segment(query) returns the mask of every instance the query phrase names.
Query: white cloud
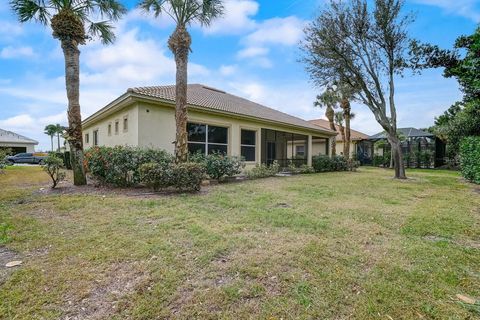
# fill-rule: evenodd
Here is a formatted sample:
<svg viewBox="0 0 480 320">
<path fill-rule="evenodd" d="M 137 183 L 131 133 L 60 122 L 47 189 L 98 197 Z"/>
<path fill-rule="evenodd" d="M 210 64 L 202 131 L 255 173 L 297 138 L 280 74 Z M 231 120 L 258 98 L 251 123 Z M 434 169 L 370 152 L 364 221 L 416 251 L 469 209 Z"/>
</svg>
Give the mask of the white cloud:
<svg viewBox="0 0 480 320">
<path fill-rule="evenodd" d="M 478 0 L 417 0 L 413 0 L 416 2 L 422 4 L 440 7 L 449 14 L 453 14 L 463 16 L 476 22 L 480 22 L 480 9 L 478 5 L 479 4 Z"/>
<path fill-rule="evenodd" d="M 31 57 L 35 56 L 35 54 L 32 48 L 27 46 L 17 47 L 8 46 L 3 48 L 0 52 L 0 58 L 9 59 L 13 59 L 27 57 Z"/>
<path fill-rule="evenodd" d="M 236 73 L 238 68 L 238 66 L 234 65 L 222 65 L 219 69 L 220 74 L 223 76 L 230 76 Z"/>
<path fill-rule="evenodd" d="M 251 58 L 261 56 L 265 56 L 269 53 L 269 49 L 264 47 L 248 47 L 244 49 L 243 49 L 237 53 L 237 57 L 240 59 Z"/>
<path fill-rule="evenodd" d="M 16 36 L 22 33 L 23 29 L 20 23 L 12 22 L 7 21 L 2 19 L 1 21 L 0 19 L 0 35 L 2 36 L 6 36 L 10 37 L 12 36 Z"/>
<path fill-rule="evenodd" d="M 256 22 L 251 18 L 256 15 L 260 6 L 257 1 L 249 0 L 227 0 L 224 4 L 225 9 L 224 14 L 221 18 L 214 20 L 210 26 L 203 31 L 207 34 L 242 34 L 251 31 L 256 27 Z"/>
<path fill-rule="evenodd" d="M 297 45 L 303 36 L 303 29 L 306 23 L 305 21 L 293 16 L 282 18 L 274 18 L 266 20 L 257 26 L 256 32 L 255 31 L 244 38 L 243 41 L 247 46 L 258 45 L 264 45 L 268 44 L 290 46 Z"/>
</svg>

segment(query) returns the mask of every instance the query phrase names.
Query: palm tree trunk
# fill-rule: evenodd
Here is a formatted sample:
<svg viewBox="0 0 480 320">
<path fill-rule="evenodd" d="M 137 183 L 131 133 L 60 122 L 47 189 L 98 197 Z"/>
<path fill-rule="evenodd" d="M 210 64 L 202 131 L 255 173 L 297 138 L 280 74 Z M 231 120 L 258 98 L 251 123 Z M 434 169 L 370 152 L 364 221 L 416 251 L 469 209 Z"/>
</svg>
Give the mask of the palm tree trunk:
<svg viewBox="0 0 480 320">
<path fill-rule="evenodd" d="M 345 98 L 344 105 L 344 109 L 345 129 L 344 150 L 344 157 L 349 160 L 350 154 L 351 135 L 350 126 L 350 120 L 351 109 L 350 102 L 346 99 Z"/>
<path fill-rule="evenodd" d="M 345 127 L 341 126 L 343 125 L 338 125 L 340 133 L 341 133 L 342 140 L 344 144 L 343 148 L 344 158 L 345 156 L 345 146 L 346 142 L 345 133 Z"/>
<path fill-rule="evenodd" d="M 68 109 L 67 113 L 69 126 L 67 130 L 68 140 L 70 147 L 71 162 L 73 171 L 74 181 L 74 185 L 86 185 L 86 177 L 83 162 L 84 158 L 83 151 L 83 142 L 81 116 L 79 98 L 79 88 L 80 84 L 79 73 L 79 59 L 80 53 L 77 43 L 71 40 L 62 40 L 62 47 L 65 59 L 65 73 L 66 87 L 68 102 Z"/>
<path fill-rule="evenodd" d="M 60 152 L 60 134 L 61 133 L 57 132 L 57 139 L 58 147 L 57 152 Z"/>
<path fill-rule="evenodd" d="M 176 64 L 176 106 L 175 110 L 176 130 L 175 153 L 176 163 L 186 162 L 188 157 L 187 130 L 187 87 L 188 73 L 187 69 L 188 65 L 188 55 L 190 50 L 191 38 L 188 32 L 184 26 L 177 26 L 174 32 L 169 39 L 169 47 L 174 55 Z"/>
<path fill-rule="evenodd" d="M 335 132 L 337 131 L 334 122 L 334 111 L 332 107 L 331 106 L 327 106 L 325 114 L 329 122 L 330 128 L 331 130 Z M 331 155 L 332 157 L 336 155 L 336 137 L 337 136 L 333 137 L 331 144 Z"/>
<path fill-rule="evenodd" d="M 53 152 L 54 151 L 53 140 L 53 135 L 49 136 L 51 137 L 51 151 Z"/>
</svg>

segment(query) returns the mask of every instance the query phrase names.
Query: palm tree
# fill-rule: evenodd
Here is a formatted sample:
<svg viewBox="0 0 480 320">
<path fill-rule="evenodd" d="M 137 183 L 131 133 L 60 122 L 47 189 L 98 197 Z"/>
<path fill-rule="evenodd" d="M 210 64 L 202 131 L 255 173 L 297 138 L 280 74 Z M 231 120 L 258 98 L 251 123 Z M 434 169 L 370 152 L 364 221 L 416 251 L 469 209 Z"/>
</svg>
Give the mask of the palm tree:
<svg viewBox="0 0 480 320">
<path fill-rule="evenodd" d="M 346 125 L 344 125 L 345 118 L 344 111 L 337 111 L 339 112 L 335 112 L 334 119 L 335 117 L 335 122 L 338 127 L 342 137 L 343 145 L 343 153 L 344 157 L 349 158 L 350 146 L 351 141 L 347 141 L 347 134 L 349 138 L 350 136 L 350 127 L 346 127 Z M 353 119 L 355 118 L 355 114 L 354 113 L 350 113 L 349 115 L 349 119 Z"/>
<path fill-rule="evenodd" d="M 86 184 L 85 170 L 83 164 L 83 145 L 79 96 L 79 60 L 80 52 L 78 47 L 92 37 L 98 37 L 105 44 L 112 43 L 115 38 L 111 22 L 119 19 L 127 10 L 116 0 L 10 0 L 11 8 L 21 22 L 34 21 L 46 26 L 51 25 L 53 38 L 58 39 L 63 50 L 65 61 L 65 77 L 68 102 L 68 126 L 67 133 L 71 151 L 71 161 L 73 169 L 75 185 L 82 185 Z M 104 20 L 96 23 L 90 18 L 94 16 Z"/>
<path fill-rule="evenodd" d="M 345 127 L 344 148 L 344 156 L 348 159 L 350 155 L 351 132 L 350 127 L 350 122 L 352 118 L 351 113 L 351 106 L 350 101 L 353 99 L 357 89 L 356 88 L 352 88 L 351 84 L 347 84 L 341 81 L 337 81 L 334 86 L 336 95 L 339 102 L 340 107 L 343 111 L 343 118 L 345 122 Z"/>
<path fill-rule="evenodd" d="M 222 15 L 223 11 L 223 0 L 141 0 L 138 7 L 147 12 L 152 11 L 156 17 L 164 13 L 171 17 L 176 23 L 176 27 L 173 33 L 168 40 L 168 45 L 174 56 L 176 64 L 176 107 L 175 111 L 176 129 L 175 156 L 177 162 L 183 162 L 187 161 L 188 152 L 187 137 L 187 74 L 188 56 L 191 49 L 191 37 L 186 27 L 193 23 L 199 23 L 203 26 L 209 26 L 212 20 Z"/>
<path fill-rule="evenodd" d="M 53 137 L 55 136 L 56 132 L 57 129 L 55 125 L 51 124 L 50 124 L 45 127 L 44 132 L 46 134 L 51 137 L 51 149 L 52 153 L 54 151 L 53 142 Z"/>
<path fill-rule="evenodd" d="M 326 108 L 325 115 L 329 122 L 330 128 L 333 132 L 337 132 L 334 121 L 335 112 L 334 110 L 337 106 L 338 99 L 336 94 L 331 88 L 327 88 L 321 95 L 317 95 L 317 99 L 314 103 L 314 106 L 322 108 L 324 107 Z M 331 156 L 336 156 L 336 138 L 334 137 L 331 143 Z"/>
<path fill-rule="evenodd" d="M 64 136 L 64 133 L 66 129 L 65 127 L 60 125 L 61 124 L 56 124 L 55 127 L 55 132 L 57 136 L 57 141 L 58 145 L 57 152 L 60 152 L 60 136 Z"/>
</svg>

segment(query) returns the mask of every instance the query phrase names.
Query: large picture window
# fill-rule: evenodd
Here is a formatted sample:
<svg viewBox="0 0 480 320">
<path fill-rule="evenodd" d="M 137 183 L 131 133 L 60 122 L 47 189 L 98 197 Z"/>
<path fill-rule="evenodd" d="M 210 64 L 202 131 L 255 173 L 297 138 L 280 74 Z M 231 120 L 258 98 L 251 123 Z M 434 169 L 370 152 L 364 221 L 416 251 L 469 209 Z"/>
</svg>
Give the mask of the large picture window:
<svg viewBox="0 0 480 320">
<path fill-rule="evenodd" d="M 246 161 L 255 161 L 256 159 L 256 131 L 248 130 L 241 130 L 241 155 L 245 160 Z"/>
<path fill-rule="evenodd" d="M 190 153 L 195 153 L 200 152 L 204 154 L 211 154 L 217 152 L 227 154 L 228 148 L 228 128 L 195 123 L 187 123 L 188 143 L 188 148 Z"/>
</svg>

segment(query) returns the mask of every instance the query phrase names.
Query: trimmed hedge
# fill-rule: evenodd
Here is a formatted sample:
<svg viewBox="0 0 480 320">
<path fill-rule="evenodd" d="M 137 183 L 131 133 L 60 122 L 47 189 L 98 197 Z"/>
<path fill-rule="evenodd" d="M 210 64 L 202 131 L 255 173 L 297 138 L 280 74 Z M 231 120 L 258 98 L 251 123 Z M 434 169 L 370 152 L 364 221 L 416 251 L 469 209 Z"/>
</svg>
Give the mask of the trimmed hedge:
<svg viewBox="0 0 480 320">
<path fill-rule="evenodd" d="M 198 163 L 204 166 L 207 174 L 211 179 L 220 180 L 226 177 L 232 177 L 241 173 L 245 165 L 244 161 L 238 157 L 233 157 L 227 156 L 222 153 L 215 153 L 206 155 L 199 153 L 195 153 L 197 154 L 190 155 L 189 160 L 192 162 Z"/>
<path fill-rule="evenodd" d="M 471 136 L 473 137 L 468 137 L 462 140 L 460 147 L 460 163 L 462 176 L 466 179 L 477 184 L 480 184 L 480 137 L 476 136 L 475 137 Z"/>
<path fill-rule="evenodd" d="M 139 170 L 141 174 L 142 182 L 156 191 L 170 187 L 173 187 L 181 191 L 200 191 L 202 181 L 205 177 L 205 170 L 204 166 L 198 163 L 188 162 L 190 163 L 182 163 L 178 164 L 170 163 L 166 164 L 158 163 L 148 163 L 141 165 Z"/>
<path fill-rule="evenodd" d="M 273 161 L 273 163 L 269 166 L 265 164 L 256 164 L 254 168 L 251 169 L 246 171 L 245 174 L 248 179 L 256 179 L 269 177 L 274 176 L 280 171 L 280 166 L 278 162 L 277 161 Z"/>
<path fill-rule="evenodd" d="M 111 184 L 115 186 L 123 187 L 136 185 L 141 182 L 140 165 L 147 163 L 156 163 L 164 165 L 173 163 L 174 159 L 172 155 L 163 150 L 124 146 L 116 146 L 114 147 L 95 147 L 87 150 L 85 154 L 85 165 L 88 172 L 102 183 Z"/>
</svg>

